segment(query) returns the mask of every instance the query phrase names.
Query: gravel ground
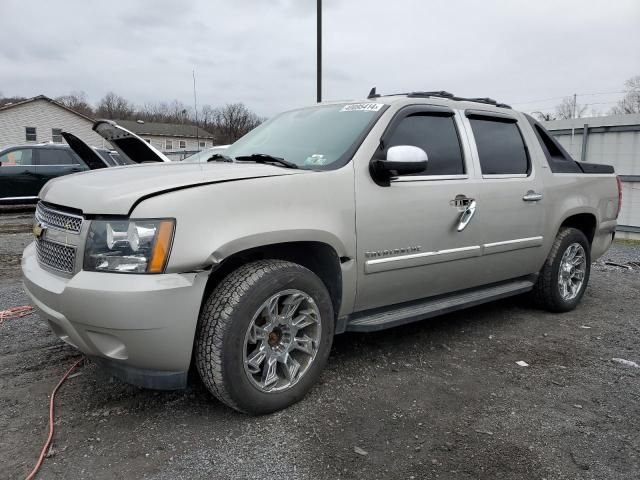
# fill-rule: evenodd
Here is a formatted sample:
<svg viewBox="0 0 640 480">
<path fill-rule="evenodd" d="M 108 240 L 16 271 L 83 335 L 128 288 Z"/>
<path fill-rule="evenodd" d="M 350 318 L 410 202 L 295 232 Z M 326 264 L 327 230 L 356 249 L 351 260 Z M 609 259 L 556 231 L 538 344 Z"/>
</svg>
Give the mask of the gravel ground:
<svg viewBox="0 0 640 480">
<path fill-rule="evenodd" d="M 55 445 L 42 470 L 39 478 L 260 479 L 266 478 L 301 479 L 439 478 L 444 479 L 628 479 L 640 476 L 640 369 L 615 363 L 612 358 L 622 358 L 640 363 L 638 297 L 640 293 L 640 267 L 622 268 L 604 264 L 606 260 L 625 265 L 640 261 L 640 246 L 616 245 L 593 268 L 591 282 L 582 304 L 573 312 L 556 315 L 533 309 L 523 296 L 375 334 L 347 334 L 336 337 L 327 371 L 305 400 L 282 412 L 258 418 L 243 416 L 221 405 L 196 381 L 184 392 L 159 392 L 140 389 L 103 377 L 96 365 L 85 365 L 58 392 Z M 78 354 L 53 336 L 36 314 L 0 324 L 0 478 L 23 478 L 31 468 L 46 437 L 48 393 Z M 19 281 L 19 252 L 30 239 L 30 233 L 6 233 L 5 225 L 21 223 L 18 218 L 0 220 L 0 309 L 28 303 Z M 23 219 L 24 230 L 28 230 L 28 219 Z M 522 359 L 529 367 L 515 365 Z"/>
</svg>

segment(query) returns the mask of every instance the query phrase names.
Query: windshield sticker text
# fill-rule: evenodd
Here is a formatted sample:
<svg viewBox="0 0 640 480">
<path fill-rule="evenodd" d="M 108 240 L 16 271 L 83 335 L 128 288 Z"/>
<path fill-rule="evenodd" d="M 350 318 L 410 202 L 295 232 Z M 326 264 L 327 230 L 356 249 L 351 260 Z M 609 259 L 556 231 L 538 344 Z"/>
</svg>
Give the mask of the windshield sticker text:
<svg viewBox="0 0 640 480">
<path fill-rule="evenodd" d="M 369 111 L 376 112 L 380 110 L 384 105 L 380 103 L 358 103 L 354 104 L 349 104 L 344 106 L 339 112 L 363 111 Z"/>
</svg>

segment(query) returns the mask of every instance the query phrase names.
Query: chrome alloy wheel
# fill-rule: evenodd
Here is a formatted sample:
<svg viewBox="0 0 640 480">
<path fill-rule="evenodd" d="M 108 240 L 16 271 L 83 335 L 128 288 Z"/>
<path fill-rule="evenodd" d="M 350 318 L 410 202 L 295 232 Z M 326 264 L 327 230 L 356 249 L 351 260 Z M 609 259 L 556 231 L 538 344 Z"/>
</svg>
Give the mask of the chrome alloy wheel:
<svg viewBox="0 0 640 480">
<path fill-rule="evenodd" d="M 292 289 L 276 293 L 264 302 L 254 315 L 245 335 L 244 348 L 244 370 L 252 384 L 262 392 L 271 392 L 282 391 L 292 387 L 302 378 L 314 361 L 319 348 L 321 336 L 321 326 L 319 309 L 313 299 L 302 291 Z"/>
<path fill-rule="evenodd" d="M 586 255 L 583 246 L 579 243 L 572 243 L 565 251 L 560 262 L 558 279 L 558 283 L 560 294 L 563 300 L 568 301 L 573 300 L 579 293 L 583 284 L 586 271 Z"/>
</svg>

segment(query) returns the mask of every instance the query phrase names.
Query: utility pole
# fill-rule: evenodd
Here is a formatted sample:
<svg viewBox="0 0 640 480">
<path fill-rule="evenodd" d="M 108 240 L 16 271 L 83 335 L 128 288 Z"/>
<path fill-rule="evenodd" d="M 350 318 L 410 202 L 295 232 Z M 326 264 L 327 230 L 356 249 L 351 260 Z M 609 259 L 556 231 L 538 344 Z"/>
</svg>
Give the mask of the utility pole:
<svg viewBox="0 0 640 480">
<path fill-rule="evenodd" d="M 573 113 L 572 118 L 576 119 L 576 106 L 577 102 L 576 101 L 577 96 L 574 92 L 573 99 Z"/>
<path fill-rule="evenodd" d="M 322 0 L 317 0 L 317 101 L 319 104 L 322 100 L 322 79 L 321 81 L 322 73 Z"/>
</svg>

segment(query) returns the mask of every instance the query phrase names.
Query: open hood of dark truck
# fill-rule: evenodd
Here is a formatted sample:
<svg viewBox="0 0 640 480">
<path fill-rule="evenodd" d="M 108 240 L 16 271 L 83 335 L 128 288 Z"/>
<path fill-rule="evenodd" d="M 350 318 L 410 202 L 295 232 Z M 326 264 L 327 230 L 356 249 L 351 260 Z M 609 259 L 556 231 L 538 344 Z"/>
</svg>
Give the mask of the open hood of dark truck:
<svg viewBox="0 0 640 480">
<path fill-rule="evenodd" d="M 97 120 L 93 126 L 93 130 L 111 143 L 114 148 L 119 154 L 135 163 L 162 162 L 171 162 L 171 160 L 145 140 L 128 130 L 120 126 L 116 122 L 109 120 Z"/>
<path fill-rule="evenodd" d="M 100 156 L 95 150 L 80 139 L 74 135 L 68 132 L 62 132 L 63 137 L 70 147 L 84 162 L 91 170 L 106 168 L 109 166 Z"/>
</svg>

